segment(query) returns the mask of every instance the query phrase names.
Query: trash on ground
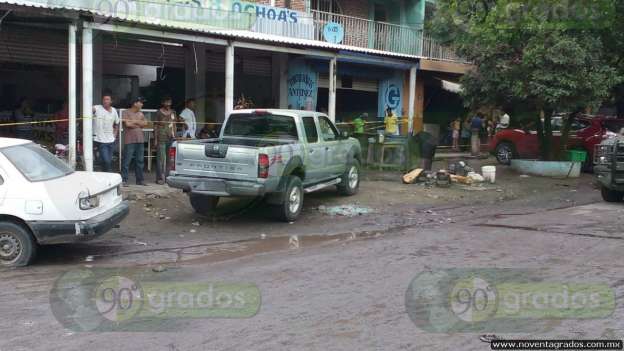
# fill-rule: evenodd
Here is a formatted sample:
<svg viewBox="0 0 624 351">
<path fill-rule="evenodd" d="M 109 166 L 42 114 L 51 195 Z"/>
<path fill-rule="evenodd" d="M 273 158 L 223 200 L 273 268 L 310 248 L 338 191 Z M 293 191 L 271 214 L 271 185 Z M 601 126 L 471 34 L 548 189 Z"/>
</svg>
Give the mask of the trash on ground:
<svg viewBox="0 0 624 351">
<path fill-rule="evenodd" d="M 451 175 L 451 180 L 454 182 L 460 183 L 466 185 L 471 185 L 473 182 L 471 178 L 464 176 L 455 175 Z"/>
<path fill-rule="evenodd" d="M 191 225 L 196 226 L 200 226 L 200 222 L 196 221 L 191 223 L 193 224 Z"/>
<path fill-rule="evenodd" d="M 94 256 L 89 255 L 89 257 L 88 255 L 85 259 L 86 262 L 93 262 L 94 260 Z"/>
<path fill-rule="evenodd" d="M 318 208 L 319 211 L 323 213 L 328 214 L 332 216 L 337 216 L 353 217 L 373 213 L 373 210 L 369 208 L 353 205 L 328 206 L 321 205 Z"/>
<path fill-rule="evenodd" d="M 164 272 L 168 269 L 167 268 L 161 265 L 157 266 L 152 269 L 153 272 L 158 273 Z"/>
<path fill-rule="evenodd" d="M 143 246 L 147 246 L 148 245 L 147 243 L 136 240 L 135 241 L 134 243 L 137 245 Z"/>
<path fill-rule="evenodd" d="M 449 174 L 446 170 L 442 170 L 436 173 L 436 186 L 446 188 L 450 187 L 451 183 L 451 178 Z"/>
<path fill-rule="evenodd" d="M 473 183 L 481 183 L 485 181 L 485 178 L 481 175 L 475 172 L 471 172 L 466 176 L 471 179 Z"/>
<path fill-rule="evenodd" d="M 522 178 L 530 178 L 530 176 L 525 174 L 523 174 L 518 177 Z"/>
<path fill-rule="evenodd" d="M 460 161 L 453 163 L 449 164 L 448 169 L 449 173 L 460 176 L 467 176 L 469 172 L 474 172 L 474 168 L 473 168 L 464 161 Z"/>
<path fill-rule="evenodd" d="M 413 170 L 404 175 L 403 175 L 402 179 L 404 184 L 412 184 L 417 181 L 418 178 L 420 177 L 424 170 L 420 168 Z"/>
<path fill-rule="evenodd" d="M 196 233 L 196 230 L 195 229 L 191 229 L 190 232 L 191 233 Z"/>
</svg>

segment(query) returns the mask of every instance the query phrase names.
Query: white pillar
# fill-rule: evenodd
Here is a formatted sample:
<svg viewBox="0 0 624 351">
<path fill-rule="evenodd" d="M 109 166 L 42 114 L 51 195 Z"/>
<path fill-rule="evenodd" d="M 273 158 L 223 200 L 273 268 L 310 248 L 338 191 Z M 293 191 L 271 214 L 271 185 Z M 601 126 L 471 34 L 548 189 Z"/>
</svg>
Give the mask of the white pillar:
<svg viewBox="0 0 624 351">
<path fill-rule="evenodd" d="M 417 66 L 412 66 L 410 70 L 409 84 L 408 115 L 408 135 L 411 135 L 413 132 L 413 125 L 415 113 L 416 89 L 417 70 Z"/>
<path fill-rule="evenodd" d="M 234 104 L 234 70 L 235 58 L 234 47 L 231 42 L 226 48 L 225 69 L 225 114 L 227 118 L 233 110 Z"/>
<path fill-rule="evenodd" d="M 336 118 L 336 84 L 337 58 L 333 57 L 330 61 L 329 72 L 329 87 L 328 110 L 328 115 L 331 120 L 335 122 Z"/>
<path fill-rule="evenodd" d="M 82 105 L 83 131 L 83 157 L 85 170 L 90 172 L 93 171 L 93 137 L 92 133 L 93 103 L 93 31 L 89 28 L 84 28 L 82 34 Z"/>
<path fill-rule="evenodd" d="M 77 105 L 77 84 L 76 77 L 77 51 L 76 42 L 77 26 L 72 24 L 68 29 L 68 96 L 67 100 L 68 108 L 68 133 L 69 155 L 69 163 L 71 167 L 75 169 L 76 163 L 76 140 L 77 118 L 77 113 L 76 109 Z"/>
</svg>

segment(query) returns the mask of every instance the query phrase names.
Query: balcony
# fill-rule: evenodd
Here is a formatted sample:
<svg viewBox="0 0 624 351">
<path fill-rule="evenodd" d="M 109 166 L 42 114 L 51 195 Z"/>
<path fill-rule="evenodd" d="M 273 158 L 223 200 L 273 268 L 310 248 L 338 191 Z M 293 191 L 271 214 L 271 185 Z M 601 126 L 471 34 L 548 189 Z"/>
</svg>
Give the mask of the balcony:
<svg viewBox="0 0 624 351">
<path fill-rule="evenodd" d="M 341 24 L 346 34 L 341 44 L 345 45 L 424 57 L 432 59 L 465 62 L 467 61 L 459 57 L 450 49 L 440 45 L 430 37 L 424 34 L 423 30 L 412 27 L 376 21 L 355 17 L 313 10 L 311 11 L 314 24 L 314 40 L 324 41 L 323 32 L 325 25 L 332 22 Z"/>
</svg>

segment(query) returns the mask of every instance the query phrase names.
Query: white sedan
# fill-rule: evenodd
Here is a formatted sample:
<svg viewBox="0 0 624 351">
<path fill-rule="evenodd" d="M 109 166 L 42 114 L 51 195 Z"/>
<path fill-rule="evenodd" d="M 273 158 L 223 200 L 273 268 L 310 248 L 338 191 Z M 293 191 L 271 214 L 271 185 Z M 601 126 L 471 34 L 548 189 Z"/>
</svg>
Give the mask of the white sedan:
<svg viewBox="0 0 624 351">
<path fill-rule="evenodd" d="M 129 213 L 128 203 L 121 198 L 121 176 L 113 173 L 79 172 L 74 171 L 62 161 L 38 145 L 28 140 L 5 138 L 0 138 L 0 266 L 26 266 L 34 259 L 38 245 L 79 242 L 95 238 L 119 224 Z"/>
</svg>

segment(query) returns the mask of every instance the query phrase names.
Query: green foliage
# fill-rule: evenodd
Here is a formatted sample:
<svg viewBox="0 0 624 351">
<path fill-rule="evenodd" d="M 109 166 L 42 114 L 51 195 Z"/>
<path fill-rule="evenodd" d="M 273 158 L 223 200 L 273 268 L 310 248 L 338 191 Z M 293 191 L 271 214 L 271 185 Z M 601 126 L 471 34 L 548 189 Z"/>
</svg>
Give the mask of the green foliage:
<svg viewBox="0 0 624 351">
<path fill-rule="evenodd" d="M 499 107 L 508 111 L 519 105 L 539 116 L 540 111 L 545 111 L 544 123 L 537 117 L 538 130 L 543 131 L 542 146 L 544 159 L 552 156 L 548 150 L 552 136 L 550 129 L 550 115 L 554 111 L 575 113 L 590 107 L 596 107 L 609 97 L 614 87 L 622 81 L 616 62 L 602 43 L 608 40 L 613 42 L 621 39 L 621 31 L 605 39 L 605 34 L 611 32 L 619 17 L 617 10 L 622 7 L 619 0 L 561 0 L 557 1 L 531 0 L 438 0 L 435 20 L 431 29 L 438 39 L 450 45 L 461 55 L 472 61 L 477 68 L 462 78 L 464 89 L 462 93 L 466 106 L 475 109 L 485 105 Z"/>
</svg>

